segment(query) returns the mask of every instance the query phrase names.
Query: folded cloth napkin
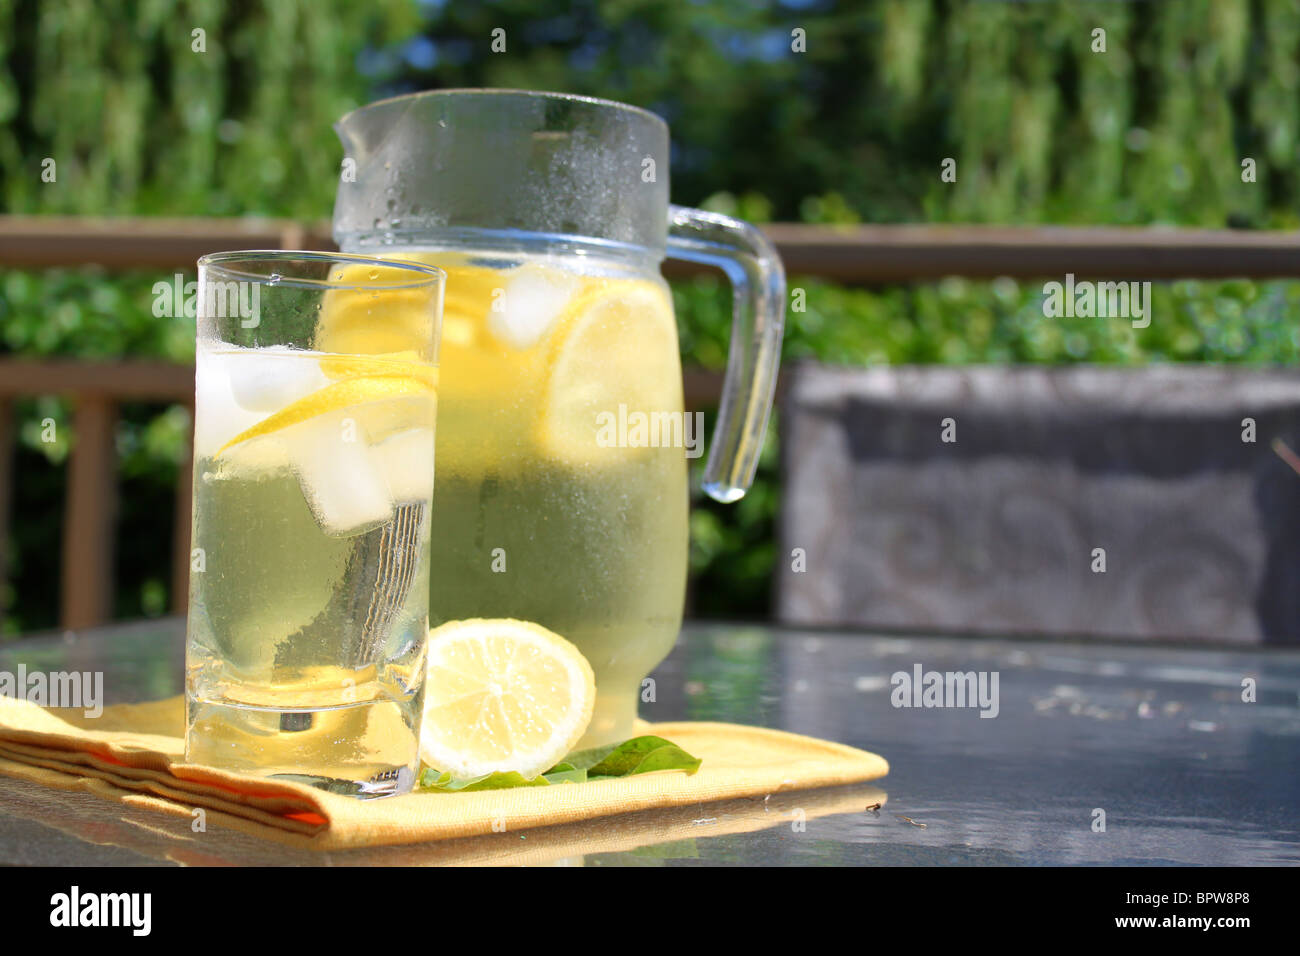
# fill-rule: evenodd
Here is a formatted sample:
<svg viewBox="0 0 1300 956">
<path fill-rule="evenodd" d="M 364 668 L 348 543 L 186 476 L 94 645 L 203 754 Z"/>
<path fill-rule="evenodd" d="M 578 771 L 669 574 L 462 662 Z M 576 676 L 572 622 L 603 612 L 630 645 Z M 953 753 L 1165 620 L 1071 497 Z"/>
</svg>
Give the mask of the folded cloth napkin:
<svg viewBox="0 0 1300 956">
<path fill-rule="evenodd" d="M 23 700 L 0 697 L 0 773 L 67 790 L 81 790 L 140 807 L 191 817 L 201 808 L 208 822 L 300 847 L 327 850 L 414 843 L 571 822 L 622 813 L 874 780 L 888 773 L 888 763 L 878 755 L 832 742 L 781 731 L 722 723 L 690 722 L 643 724 L 637 731 L 666 737 L 704 761 L 696 774 L 668 771 L 582 783 L 466 793 L 419 792 L 366 802 L 299 784 L 184 763 L 184 702 L 181 696 L 148 703 L 108 707 L 93 721 L 74 710 L 43 708 Z"/>
<path fill-rule="evenodd" d="M 871 782 L 648 810 L 565 824 L 400 845 L 361 847 L 324 852 L 296 847 L 223 828 L 196 830 L 188 816 L 169 816 L 122 801 L 109 802 L 86 792 L 63 791 L 0 774 L 0 818 L 19 818 L 72 837 L 80 843 L 109 848 L 104 855 L 92 850 L 83 855 L 86 860 L 122 859 L 115 851 L 124 849 L 135 857 L 192 866 L 364 865 L 369 866 L 482 866 L 486 865 L 565 866 L 585 865 L 590 855 L 623 854 L 653 860 L 714 858 L 715 850 L 698 845 L 699 841 L 779 827 L 816 836 L 823 817 L 877 815 L 888 801 L 888 794 Z"/>
</svg>

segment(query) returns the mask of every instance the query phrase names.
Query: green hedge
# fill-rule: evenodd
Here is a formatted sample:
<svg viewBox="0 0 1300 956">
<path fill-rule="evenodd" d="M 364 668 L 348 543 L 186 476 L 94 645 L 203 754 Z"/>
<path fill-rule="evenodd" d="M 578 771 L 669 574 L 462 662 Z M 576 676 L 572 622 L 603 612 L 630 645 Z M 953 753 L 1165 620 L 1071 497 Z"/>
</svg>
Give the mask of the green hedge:
<svg viewBox="0 0 1300 956">
<path fill-rule="evenodd" d="M 791 287 L 804 289 L 806 310 L 788 313 L 783 355 L 786 362 L 804 358 L 857 366 L 912 363 L 1099 363 L 1131 365 L 1159 362 L 1295 363 L 1300 355 L 1300 324 L 1288 318 L 1300 313 L 1300 282 L 1188 281 L 1152 284 L 1151 326 L 1135 331 L 1127 319 L 1044 319 L 1041 284 L 952 278 L 929 284 L 871 289 L 841 287 L 815 279 L 791 277 Z M 96 269 L 9 272 L 0 282 L 0 322 L 4 349 L 27 355 L 70 355 L 91 359 L 126 355 L 181 361 L 193 359 L 193 321 L 154 318 L 151 312 L 153 272 L 109 276 Z M 118 438 L 122 484 L 116 612 L 124 617 L 163 613 L 169 605 L 171 499 L 188 422 L 184 410 L 136 403 L 123 406 Z M 66 402 L 47 397 L 19 403 L 19 458 L 13 570 L 4 629 L 9 633 L 55 625 L 59 530 L 69 418 Z M 740 503 L 724 507 L 697 495 L 692 518 L 692 612 L 700 616 L 745 617 L 766 614 L 775 555 L 774 522 L 780 493 L 777 460 L 779 421 L 774 420 L 754 487 Z M 685 364 L 717 369 L 724 367 L 731 315 L 730 291 L 724 280 L 706 276 L 673 284 Z M 55 419 L 57 441 L 41 442 L 41 422 Z"/>
</svg>

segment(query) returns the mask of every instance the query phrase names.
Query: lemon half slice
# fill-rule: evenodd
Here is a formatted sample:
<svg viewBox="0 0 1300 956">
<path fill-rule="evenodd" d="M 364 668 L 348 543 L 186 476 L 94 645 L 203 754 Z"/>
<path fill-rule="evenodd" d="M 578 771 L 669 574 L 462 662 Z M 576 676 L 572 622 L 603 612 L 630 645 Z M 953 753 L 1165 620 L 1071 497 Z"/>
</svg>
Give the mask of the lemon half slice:
<svg viewBox="0 0 1300 956">
<path fill-rule="evenodd" d="M 419 355 L 412 350 L 382 355 L 330 355 L 319 359 L 320 370 L 329 378 L 337 380 L 361 377 L 375 378 L 386 377 L 397 377 L 417 379 L 436 389 L 438 382 L 438 366 L 421 362 Z"/>
<path fill-rule="evenodd" d="M 515 771 L 530 779 L 554 766 L 578 743 L 591 719 L 595 697 L 594 675 L 587 660 L 573 644 L 538 624 L 512 619 L 471 619 L 446 623 L 430 632 L 420 757 L 429 767 L 461 777 L 475 777 L 495 772 Z"/>
<path fill-rule="evenodd" d="M 229 440 L 215 454 L 219 456 L 231 447 L 251 439 L 274 433 L 331 412 L 351 407 L 414 397 L 432 397 L 435 393 L 430 380 L 413 377 L 358 377 L 338 381 L 285 406 Z M 414 424 L 429 427 L 431 422 L 417 419 Z M 391 427 L 386 431 L 397 431 L 398 427 Z"/>
<path fill-rule="evenodd" d="M 622 405 L 627 413 L 650 415 L 682 412 L 682 383 L 676 325 L 667 291 L 654 283 L 637 281 L 612 281 L 599 284 L 576 297 L 556 329 L 544 404 L 538 427 L 538 442 L 549 456 L 576 466 L 598 466 L 627 460 L 628 450 L 601 442 L 598 424 L 603 416 L 617 417 Z"/>
</svg>

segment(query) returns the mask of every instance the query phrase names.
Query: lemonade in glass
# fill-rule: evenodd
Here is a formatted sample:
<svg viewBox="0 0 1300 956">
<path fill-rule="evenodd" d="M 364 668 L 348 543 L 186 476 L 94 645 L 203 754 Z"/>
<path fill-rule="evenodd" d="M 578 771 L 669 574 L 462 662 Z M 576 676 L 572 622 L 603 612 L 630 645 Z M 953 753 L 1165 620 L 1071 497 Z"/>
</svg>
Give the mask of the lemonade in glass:
<svg viewBox="0 0 1300 956">
<path fill-rule="evenodd" d="M 436 270 L 392 267 L 373 260 L 302 253 L 238 254 L 204 257 L 201 267 L 196 386 L 192 569 L 187 646 L 187 760 L 247 772 L 295 778 L 336 791 L 366 796 L 409 790 L 415 773 L 425 658 L 437 370 L 435 344 L 442 276 Z"/>
</svg>

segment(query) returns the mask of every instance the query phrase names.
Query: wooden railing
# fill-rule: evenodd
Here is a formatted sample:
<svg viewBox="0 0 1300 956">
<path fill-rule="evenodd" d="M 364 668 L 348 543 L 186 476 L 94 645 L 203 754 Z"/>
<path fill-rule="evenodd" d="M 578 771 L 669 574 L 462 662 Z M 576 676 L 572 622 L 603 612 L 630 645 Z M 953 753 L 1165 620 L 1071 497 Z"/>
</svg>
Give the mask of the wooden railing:
<svg viewBox="0 0 1300 956">
<path fill-rule="evenodd" d="M 829 226 L 777 223 L 763 227 L 781 253 L 788 274 L 820 277 L 846 283 L 890 283 L 932 279 L 944 276 L 1042 278 L 1072 274 L 1117 279 L 1235 278 L 1279 278 L 1300 276 L 1300 233 L 1146 227 L 1025 227 L 934 225 Z M 120 219 L 0 216 L 0 265 L 14 267 L 53 267 L 95 263 L 111 269 L 192 267 L 201 254 L 228 249 L 283 248 L 333 250 L 328 223 L 305 224 L 273 219 Z M 666 275 L 689 274 L 703 267 L 671 260 L 665 263 Z"/>
<path fill-rule="evenodd" d="M 61 394 L 73 402 L 72 439 L 63 520 L 60 592 L 60 624 L 67 628 L 81 628 L 104 622 L 111 617 L 114 526 L 117 511 L 115 434 L 118 402 L 129 400 L 155 401 L 186 406 L 192 415 L 194 398 L 194 366 L 164 363 L 127 361 L 108 363 L 0 359 L 0 544 L 7 545 L 12 502 L 15 423 L 11 408 L 16 397 Z M 191 473 L 188 453 L 184 455 L 176 493 L 171 582 L 173 611 L 184 611 L 188 593 Z M 6 546 L 0 546 L 0 583 L 6 579 Z"/>
<path fill-rule="evenodd" d="M 1072 274 L 1117 279 L 1226 278 L 1292 278 L 1300 276 L 1300 235 L 1287 233 L 1127 228 L 924 226 L 821 227 L 775 223 L 764 228 L 779 249 L 788 273 L 855 283 L 909 282 L 947 276 L 1041 278 Z M 75 405 L 68 487 L 64 508 L 60 621 L 65 628 L 102 624 L 111 615 L 116 471 L 114 436 L 119 401 L 146 400 L 179 404 L 193 410 L 193 367 L 143 362 L 40 362 L 0 357 L 0 583 L 6 579 L 5 550 L 12 504 L 16 398 L 61 393 Z M 199 255 L 225 249 L 278 248 L 333 249 L 327 225 L 256 219 L 98 219 L 0 216 L 0 266 L 38 268 L 97 264 L 110 269 L 192 268 Z M 176 496 L 172 567 L 173 609 L 183 611 L 188 594 L 191 469 L 183 466 Z M 686 372 L 687 406 L 700 407 L 716 400 L 721 378 L 705 371 Z M 701 267 L 670 261 L 664 268 L 669 276 L 690 274 Z"/>
</svg>

